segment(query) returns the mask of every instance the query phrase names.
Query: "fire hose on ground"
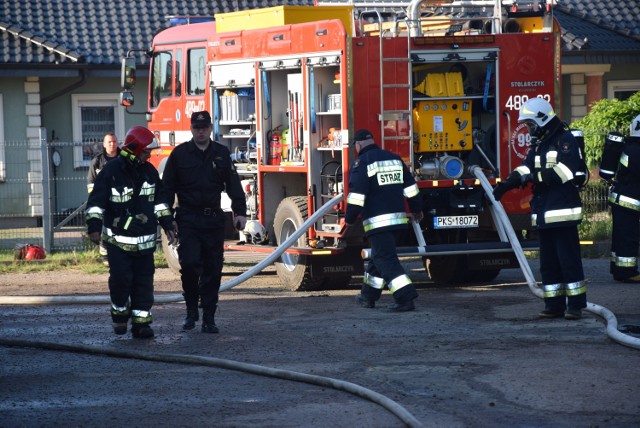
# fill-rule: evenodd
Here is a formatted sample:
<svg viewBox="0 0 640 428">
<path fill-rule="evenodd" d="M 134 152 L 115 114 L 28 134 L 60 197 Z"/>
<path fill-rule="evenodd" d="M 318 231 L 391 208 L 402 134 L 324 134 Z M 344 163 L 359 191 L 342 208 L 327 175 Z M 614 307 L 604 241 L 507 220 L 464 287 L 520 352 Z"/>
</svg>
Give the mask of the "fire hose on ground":
<svg viewBox="0 0 640 428">
<path fill-rule="evenodd" d="M 543 298 L 543 290 L 538 286 L 519 241 L 509 221 L 506 213 L 501 203 L 493 198 L 493 190 L 481 168 L 477 166 L 473 166 L 469 169 L 479 180 L 487 196 L 495 209 L 504 230 L 516 256 L 531 291 L 536 297 Z M 611 311 L 604 307 L 587 301 L 587 306 L 585 310 L 598 316 L 605 320 L 607 335 L 613 340 L 623 345 L 631 347 L 636 349 L 640 349 L 640 338 L 633 337 L 625 334 L 619 331 L 616 317 Z"/>
<path fill-rule="evenodd" d="M 423 426 L 411 413 L 389 398 L 355 384 L 335 379 L 221 359 L 178 354 L 154 354 L 126 351 L 118 351 L 96 347 L 4 339 L 0 338 L 0 346 L 32 347 L 55 350 L 106 355 L 116 357 L 209 366 L 245 372 L 253 374 L 313 384 L 347 392 L 378 404 L 392 413 L 410 427 L 418 427 Z M 479 180 L 496 213 L 499 223 L 498 227 L 505 233 L 511 245 L 531 291 L 536 297 L 543 298 L 543 292 L 538 286 L 518 239 L 501 204 L 493 198 L 492 187 L 479 166 L 473 166 L 469 169 Z M 329 201 L 304 222 L 291 236 L 272 253 L 255 266 L 237 277 L 222 284 L 219 290 L 224 291 L 245 281 L 276 261 L 312 225 L 342 199 L 341 193 Z M 0 305 L 95 303 L 110 303 L 108 296 L 0 296 Z M 640 339 L 623 334 L 617 328 L 617 320 L 614 314 L 603 306 L 588 302 L 586 310 L 604 319 L 606 323 L 607 333 L 612 340 L 629 347 L 640 349 Z M 158 303 L 178 302 L 183 300 L 182 294 L 160 296 L 154 300 Z"/>
<path fill-rule="evenodd" d="M 206 366 L 239 371 L 257 375 L 311 384 L 347 392 L 375 403 L 392 413 L 408 427 L 423 427 L 422 423 L 398 403 L 381 394 L 353 383 L 331 378 L 217 358 L 179 354 L 157 354 L 134 351 L 116 350 L 106 348 L 82 345 L 71 345 L 48 342 L 31 341 L 0 338 L 0 345 L 4 346 L 38 348 L 48 350 L 104 355 L 114 357 L 183 364 Z M 271 254 L 246 272 L 222 284 L 219 290 L 223 291 L 238 285 L 273 263 L 291 246 L 322 216 L 342 200 L 343 195 L 339 194 L 325 204 L 310 217 Z M 95 304 L 110 303 L 109 296 L 101 295 L 89 296 L 0 296 L 0 305 L 84 304 Z M 155 303 L 170 303 L 183 301 L 184 297 L 180 293 L 155 297 Z"/>
</svg>

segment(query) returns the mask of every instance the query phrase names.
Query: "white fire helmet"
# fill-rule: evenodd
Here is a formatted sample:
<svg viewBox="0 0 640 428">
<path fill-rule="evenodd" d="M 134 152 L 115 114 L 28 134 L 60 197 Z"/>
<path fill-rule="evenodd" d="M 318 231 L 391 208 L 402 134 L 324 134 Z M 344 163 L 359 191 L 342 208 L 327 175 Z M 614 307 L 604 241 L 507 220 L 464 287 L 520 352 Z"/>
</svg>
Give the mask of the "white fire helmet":
<svg viewBox="0 0 640 428">
<path fill-rule="evenodd" d="M 556 115 L 550 103 L 540 98 L 530 98 L 521 107 L 519 114 L 518 122 L 527 124 L 529 131 L 532 136 L 539 137 L 543 134 L 543 130 Z"/>
<path fill-rule="evenodd" d="M 247 242 L 254 244 L 265 244 L 268 240 L 268 232 L 262 224 L 256 220 L 248 220 L 243 231 Z"/>
<path fill-rule="evenodd" d="M 635 117 L 630 126 L 630 137 L 640 137 L 640 115 L 639 115 Z"/>
</svg>

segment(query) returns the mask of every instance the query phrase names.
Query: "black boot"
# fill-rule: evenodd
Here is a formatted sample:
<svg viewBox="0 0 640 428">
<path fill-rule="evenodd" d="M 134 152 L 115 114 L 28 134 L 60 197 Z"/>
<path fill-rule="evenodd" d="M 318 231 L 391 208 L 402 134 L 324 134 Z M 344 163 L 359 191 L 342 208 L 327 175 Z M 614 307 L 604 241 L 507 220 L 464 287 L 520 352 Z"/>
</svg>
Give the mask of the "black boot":
<svg viewBox="0 0 640 428">
<path fill-rule="evenodd" d="M 201 331 L 207 333 L 219 333 L 219 329 L 217 327 L 215 323 L 215 318 L 216 306 L 213 306 L 213 308 L 203 308 L 203 321 Z"/>
<path fill-rule="evenodd" d="M 126 334 L 127 330 L 127 324 L 126 322 L 122 323 L 118 323 L 114 322 L 112 324 L 114 332 L 117 335 L 122 335 Z"/>
<path fill-rule="evenodd" d="M 152 328 L 151 328 L 149 324 L 137 323 L 133 323 L 131 330 L 132 336 L 134 338 L 140 338 L 145 339 L 154 337 L 154 332 Z"/>
<path fill-rule="evenodd" d="M 199 320 L 199 312 L 197 306 L 195 307 L 187 307 L 187 314 L 185 319 L 184 320 L 182 327 L 183 330 L 190 330 L 194 328 L 195 327 L 195 323 Z"/>
</svg>

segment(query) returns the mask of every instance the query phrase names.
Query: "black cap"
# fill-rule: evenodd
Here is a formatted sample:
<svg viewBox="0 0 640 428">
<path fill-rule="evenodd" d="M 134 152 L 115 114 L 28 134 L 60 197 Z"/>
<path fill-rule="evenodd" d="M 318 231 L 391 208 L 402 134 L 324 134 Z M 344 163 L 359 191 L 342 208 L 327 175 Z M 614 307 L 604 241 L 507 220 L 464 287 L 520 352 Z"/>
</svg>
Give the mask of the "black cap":
<svg viewBox="0 0 640 428">
<path fill-rule="evenodd" d="M 354 138 L 354 142 L 358 142 L 366 140 L 373 140 L 373 136 L 368 130 L 364 129 L 360 129 L 355 132 Z"/>
<path fill-rule="evenodd" d="M 191 126 L 196 127 L 208 127 L 212 125 L 211 117 L 208 111 L 204 110 L 198 112 L 194 112 L 191 117 Z"/>
</svg>

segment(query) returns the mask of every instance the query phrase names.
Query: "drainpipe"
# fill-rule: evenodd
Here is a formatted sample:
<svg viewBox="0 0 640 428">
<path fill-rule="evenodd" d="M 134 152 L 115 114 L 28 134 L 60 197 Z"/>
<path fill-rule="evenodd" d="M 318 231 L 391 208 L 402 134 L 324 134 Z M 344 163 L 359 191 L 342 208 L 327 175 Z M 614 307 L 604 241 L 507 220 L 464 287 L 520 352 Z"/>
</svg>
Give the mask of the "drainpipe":
<svg viewBox="0 0 640 428">
<path fill-rule="evenodd" d="M 51 95 L 40 100 L 40 105 L 42 106 L 47 103 L 78 88 L 86 84 L 86 71 L 83 67 L 79 69 L 80 75 L 80 80 L 58 91 Z"/>
</svg>

